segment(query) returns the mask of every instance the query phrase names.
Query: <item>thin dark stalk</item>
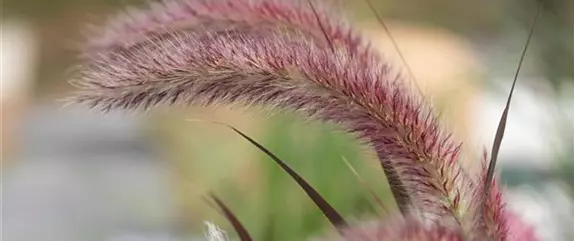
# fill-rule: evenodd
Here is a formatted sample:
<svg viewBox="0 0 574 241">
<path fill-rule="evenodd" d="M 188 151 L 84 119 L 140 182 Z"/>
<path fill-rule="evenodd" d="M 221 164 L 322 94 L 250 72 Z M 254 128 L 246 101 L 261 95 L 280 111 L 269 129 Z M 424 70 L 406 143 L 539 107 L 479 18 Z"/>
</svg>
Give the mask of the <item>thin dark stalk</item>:
<svg viewBox="0 0 574 241">
<path fill-rule="evenodd" d="M 398 43 L 396 41 L 387 25 L 383 19 L 378 13 L 372 4 L 370 0 L 365 0 L 365 1 L 370 9 L 373 13 L 377 20 L 381 25 L 383 28 L 385 32 L 389 37 L 393 46 L 400 58 L 408 72 L 416 88 L 421 96 L 424 96 L 416 78 L 411 68 L 399 47 Z"/>
<path fill-rule="evenodd" d="M 380 198 L 379 197 L 373 190 L 373 189 L 369 187 L 365 181 L 364 181 L 356 170 L 345 157 L 342 157 L 342 160 L 357 179 L 361 186 L 368 191 L 373 200 L 375 201 L 382 211 L 386 214 L 389 213 L 387 209 Z"/>
<path fill-rule="evenodd" d="M 315 16 L 317 22 L 328 44 L 332 52 L 335 52 L 335 49 L 331 39 L 330 39 L 320 18 L 312 2 L 312 0 L 307 0 L 310 7 L 314 16 Z"/>
</svg>

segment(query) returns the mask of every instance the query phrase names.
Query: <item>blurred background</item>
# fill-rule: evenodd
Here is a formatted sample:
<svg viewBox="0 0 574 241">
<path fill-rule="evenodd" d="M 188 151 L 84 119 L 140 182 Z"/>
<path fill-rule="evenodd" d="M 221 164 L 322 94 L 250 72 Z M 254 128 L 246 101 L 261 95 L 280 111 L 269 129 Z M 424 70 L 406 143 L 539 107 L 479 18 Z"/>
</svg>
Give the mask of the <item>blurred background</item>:
<svg viewBox="0 0 574 241">
<path fill-rule="evenodd" d="M 257 240 L 293 241 L 320 236 L 332 231 L 322 215 L 294 182 L 263 154 L 229 130 L 215 125 L 185 121 L 191 117 L 228 123 L 249 134 L 286 161 L 312 184 L 335 207 L 347 217 L 369 219 L 385 215 L 343 161 L 343 157 L 349 161 L 372 190 L 380 196 L 387 209 L 395 209 L 385 178 L 371 151 L 329 125 L 305 121 L 300 117 L 287 113 L 269 116 L 256 109 L 232 108 L 165 107 L 143 114 L 113 112 L 106 115 L 89 111 L 83 106 L 63 106 L 59 101 L 73 89 L 67 83 L 70 68 L 77 62 L 75 49 L 87 24 L 100 22 L 123 6 L 140 4 L 144 1 L 121 0 L 4 0 L 2 4 L 1 73 L 2 237 L 8 241 L 169 241 L 202 240 L 205 221 L 211 221 L 232 233 L 230 226 L 202 200 L 208 191 L 214 191 L 232 208 Z M 465 142 L 465 165 L 477 165 L 483 146 L 490 147 L 537 4 L 536 0 L 401 0 L 372 1 L 378 12 L 383 16 L 426 97 L 435 104 L 447 126 Z M 574 240 L 574 2 L 569 0 L 547 0 L 518 82 L 500 155 L 499 170 L 510 208 L 517 211 L 529 223 L 534 225 L 541 240 Z M 349 15 L 377 48 L 400 68 L 404 68 L 388 37 L 363 1 L 347 1 Z"/>
</svg>

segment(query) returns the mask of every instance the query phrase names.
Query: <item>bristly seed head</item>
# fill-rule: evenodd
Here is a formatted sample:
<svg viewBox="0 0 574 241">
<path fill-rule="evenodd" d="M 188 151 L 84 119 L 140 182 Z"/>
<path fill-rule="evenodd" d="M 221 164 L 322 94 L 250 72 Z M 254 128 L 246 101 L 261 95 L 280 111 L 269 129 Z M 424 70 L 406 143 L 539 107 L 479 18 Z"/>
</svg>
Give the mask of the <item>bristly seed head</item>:
<svg viewBox="0 0 574 241">
<path fill-rule="evenodd" d="M 130 10 L 109 21 L 107 25 L 90 32 L 83 54 L 83 62 L 73 82 L 80 90 L 69 100 L 106 111 L 113 109 L 145 109 L 161 104 L 187 104 L 200 105 L 227 104 L 260 105 L 274 109 L 293 110 L 306 117 L 336 123 L 374 148 L 402 213 L 413 221 L 393 230 L 404 233 L 413 231 L 413 235 L 399 236 L 403 240 L 461 240 L 467 237 L 485 237 L 471 232 L 487 233 L 494 229 L 493 240 L 507 240 L 507 226 L 497 226 L 506 216 L 497 217 L 490 221 L 477 220 L 475 192 L 480 188 L 480 178 L 468 176 L 458 161 L 461 143 L 442 131 L 438 121 L 431 109 L 417 94 L 406 87 L 400 75 L 380 56 L 346 23 L 330 13 L 325 6 L 315 6 L 311 10 L 307 2 L 262 0 L 191 0 L 167 1 L 151 3 L 148 9 Z M 501 215 L 503 211 L 488 209 L 489 215 Z M 492 194 L 499 195 L 499 190 L 491 190 Z M 482 222 L 487 228 L 477 229 Z M 496 201 L 502 203 L 497 195 Z"/>
</svg>

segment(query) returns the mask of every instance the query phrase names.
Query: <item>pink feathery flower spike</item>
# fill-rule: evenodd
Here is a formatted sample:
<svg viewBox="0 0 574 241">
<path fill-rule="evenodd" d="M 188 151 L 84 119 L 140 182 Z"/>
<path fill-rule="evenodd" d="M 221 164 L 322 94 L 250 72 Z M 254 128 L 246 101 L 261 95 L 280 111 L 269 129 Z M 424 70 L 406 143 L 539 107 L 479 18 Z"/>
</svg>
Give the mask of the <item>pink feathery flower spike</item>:
<svg viewBox="0 0 574 241">
<path fill-rule="evenodd" d="M 504 201 L 496 181 L 493 182 L 483 203 L 481 197 L 485 189 L 486 168 L 483 176 L 472 176 L 462 169 L 459 158 L 462 143 L 444 132 L 430 106 L 404 84 L 401 75 L 381 56 L 345 21 L 331 9 L 305 1 L 253 0 L 167 0 L 151 3 L 145 9 L 130 9 L 109 20 L 104 26 L 91 28 L 83 48 L 82 63 L 78 68 L 77 74 L 71 82 L 80 89 L 69 100 L 105 111 L 116 109 L 146 109 L 162 104 L 186 104 L 195 105 L 234 104 L 263 106 L 276 110 L 296 111 L 305 117 L 334 123 L 375 149 L 403 217 L 397 222 L 379 221 L 370 226 L 361 225 L 346 227 L 341 233 L 346 240 L 426 240 L 430 241 L 481 240 L 536 240 L 529 230 L 526 238 L 514 232 L 525 226 L 504 209 Z"/>
</svg>

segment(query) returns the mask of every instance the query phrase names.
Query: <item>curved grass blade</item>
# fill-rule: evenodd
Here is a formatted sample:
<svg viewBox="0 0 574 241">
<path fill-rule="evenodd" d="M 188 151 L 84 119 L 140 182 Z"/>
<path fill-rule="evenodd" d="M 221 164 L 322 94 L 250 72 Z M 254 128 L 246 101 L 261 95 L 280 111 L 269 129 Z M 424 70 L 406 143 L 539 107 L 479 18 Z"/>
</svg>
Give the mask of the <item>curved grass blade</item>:
<svg viewBox="0 0 574 241">
<path fill-rule="evenodd" d="M 226 204 L 214 194 L 209 192 L 209 196 L 217 207 L 218 211 L 220 211 L 225 218 L 230 222 L 238 235 L 240 239 L 240 241 L 251 241 L 253 240 L 247 230 L 232 211 L 225 205 Z"/>
<path fill-rule="evenodd" d="M 219 123 L 226 126 L 231 129 L 235 132 L 240 135 L 254 145 L 272 159 L 286 172 L 293 178 L 312 200 L 337 230 L 337 231 L 341 232 L 341 228 L 347 227 L 348 223 L 344 219 L 317 191 L 305 180 L 283 161 L 280 159 L 270 151 L 254 140 L 234 127 L 225 124 Z"/>
<path fill-rule="evenodd" d="M 384 213 L 388 213 L 388 211 L 382 201 L 360 176 L 356 170 L 349 162 L 345 157 L 342 157 L 342 159 L 346 165 L 353 174 L 355 176 L 362 187 L 367 190 L 373 199 L 378 205 Z"/>
<path fill-rule="evenodd" d="M 543 9 L 544 1 L 540 1 L 536 15 L 531 26 L 529 34 L 524 47 L 516 70 L 511 88 L 507 100 L 505 107 L 498 125 L 497 131 L 495 137 L 493 144 L 491 156 L 489 164 L 485 181 L 485 188 L 484 197 L 488 196 L 489 188 L 491 183 L 494 176 L 494 170 L 496 166 L 498 156 L 501 143 L 504 135 L 508 114 L 511 101 L 517 80 L 527 51 L 529 46 L 537 23 L 540 15 Z"/>
</svg>

